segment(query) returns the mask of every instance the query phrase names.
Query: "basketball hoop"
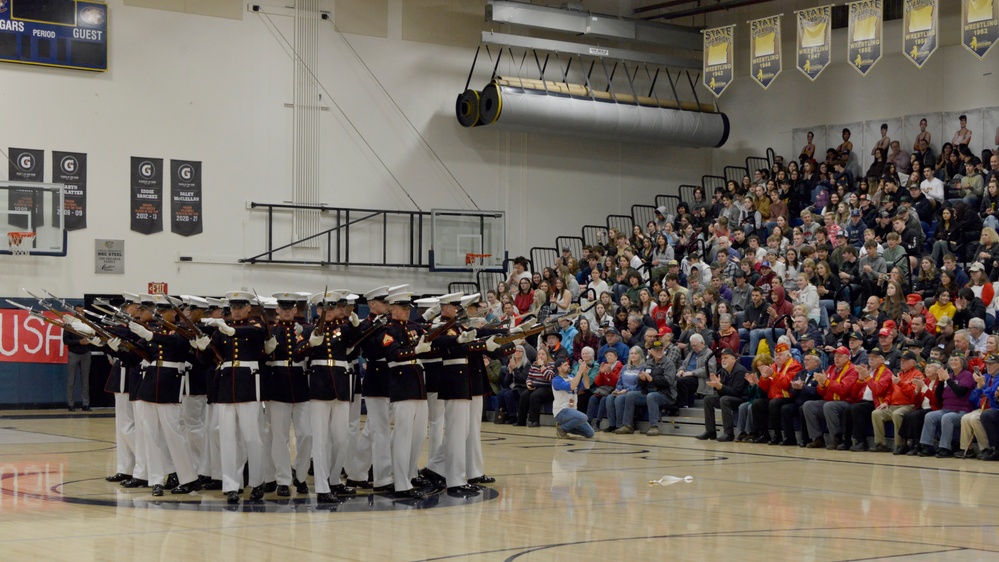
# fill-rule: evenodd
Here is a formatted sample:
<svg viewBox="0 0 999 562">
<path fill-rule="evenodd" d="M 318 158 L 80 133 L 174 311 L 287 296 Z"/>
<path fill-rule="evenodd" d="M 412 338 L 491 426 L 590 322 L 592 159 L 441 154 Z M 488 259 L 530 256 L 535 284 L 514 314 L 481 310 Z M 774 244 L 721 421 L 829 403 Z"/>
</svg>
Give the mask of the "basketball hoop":
<svg viewBox="0 0 999 562">
<path fill-rule="evenodd" d="M 474 280 L 476 278 L 479 271 L 485 267 L 484 259 L 492 257 L 492 254 L 470 253 L 465 253 L 465 260 L 466 266 L 470 266 Z"/>
<path fill-rule="evenodd" d="M 8 244 L 10 251 L 10 255 L 15 256 L 22 257 L 30 255 L 30 244 L 37 234 L 33 232 L 26 232 L 12 231 L 7 234 Z"/>
</svg>

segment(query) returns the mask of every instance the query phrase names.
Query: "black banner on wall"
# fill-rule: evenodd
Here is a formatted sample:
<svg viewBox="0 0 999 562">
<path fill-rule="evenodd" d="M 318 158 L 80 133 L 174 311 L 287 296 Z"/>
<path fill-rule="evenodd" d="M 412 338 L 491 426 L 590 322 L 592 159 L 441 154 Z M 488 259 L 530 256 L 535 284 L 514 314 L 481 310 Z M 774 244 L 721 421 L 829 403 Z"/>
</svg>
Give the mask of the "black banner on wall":
<svg viewBox="0 0 999 562">
<path fill-rule="evenodd" d="M 171 160 L 171 232 L 185 236 L 201 234 L 203 230 L 202 221 L 202 163 L 198 161 Z"/>
<path fill-rule="evenodd" d="M 44 151 L 36 149 L 24 149 L 10 147 L 8 153 L 9 157 L 8 180 L 12 182 L 43 182 L 44 164 Z M 44 225 L 43 205 L 40 199 L 44 192 L 35 190 L 9 190 L 8 200 L 8 209 L 31 212 L 32 229 Z M 29 220 L 23 216 L 10 216 L 7 223 L 17 228 L 27 229 Z"/>
<path fill-rule="evenodd" d="M 86 202 L 87 180 L 87 155 L 83 153 L 53 151 L 52 174 L 52 182 L 65 184 L 63 211 L 65 217 L 64 224 L 66 230 L 71 231 L 87 228 Z M 53 206 L 53 213 L 61 212 L 57 206 Z"/>
<path fill-rule="evenodd" d="M 131 157 L 131 230 L 145 234 L 151 234 L 163 231 L 163 159 L 157 158 Z"/>
</svg>

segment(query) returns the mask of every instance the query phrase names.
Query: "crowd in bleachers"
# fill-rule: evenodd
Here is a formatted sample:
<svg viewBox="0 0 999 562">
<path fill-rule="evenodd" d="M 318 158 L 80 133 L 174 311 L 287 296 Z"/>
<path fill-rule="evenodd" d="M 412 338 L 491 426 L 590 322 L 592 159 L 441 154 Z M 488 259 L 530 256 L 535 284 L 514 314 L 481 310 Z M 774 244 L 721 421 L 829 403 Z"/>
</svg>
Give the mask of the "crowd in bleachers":
<svg viewBox="0 0 999 562">
<path fill-rule="evenodd" d="M 922 455 L 999 458 L 999 339 L 994 334 L 999 270 L 999 155 L 974 156 L 965 145 L 946 144 L 937 156 L 918 138 L 910 153 L 891 140 L 874 149 L 875 162 L 862 174 L 845 129 L 842 143 L 817 160 L 811 138 L 796 162 L 775 157 L 771 169 L 760 169 L 709 194 L 699 188 L 673 212 L 661 206 L 648 224 L 636 224 L 630 232 L 609 229 L 575 256 L 567 246 L 553 263 L 538 264 L 517 257 L 508 278 L 488 293 L 488 319 L 513 325 L 559 318 L 558 325 L 504 361 L 493 386 L 500 398 L 496 422 L 538 426 L 541 413 L 552 401 L 551 382 L 560 359 L 570 363 L 572 377 L 582 371 L 589 384 L 579 386 L 576 407 L 594 427 L 620 434 L 634 433 L 640 415 L 648 416 L 648 435 L 658 435 L 661 415 L 676 415 L 702 397 L 706 428 L 697 438 Z M 715 409 L 721 409 L 722 432 L 716 430 Z M 887 445 L 888 427 L 894 436 L 894 450 Z"/>
</svg>

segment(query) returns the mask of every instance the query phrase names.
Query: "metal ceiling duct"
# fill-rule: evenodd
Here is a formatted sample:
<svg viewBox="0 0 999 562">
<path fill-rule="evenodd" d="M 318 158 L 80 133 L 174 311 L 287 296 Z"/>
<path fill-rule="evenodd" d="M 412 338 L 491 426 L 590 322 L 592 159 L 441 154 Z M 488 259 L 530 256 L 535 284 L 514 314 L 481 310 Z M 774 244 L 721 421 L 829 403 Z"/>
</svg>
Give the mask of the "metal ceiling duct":
<svg viewBox="0 0 999 562">
<path fill-rule="evenodd" d="M 480 94 L 479 113 L 475 121 L 493 127 L 519 131 L 552 133 L 626 142 L 638 142 L 690 147 L 721 147 L 729 137 L 730 124 L 726 114 L 710 111 L 691 103 L 678 104 L 665 101 L 619 94 L 614 96 L 606 92 L 594 92 L 583 86 L 549 82 L 542 84 L 540 88 L 531 81 L 512 79 L 503 81 L 519 85 L 505 85 L 495 81 L 486 86 Z M 459 99 L 459 122 L 462 119 Z"/>
</svg>

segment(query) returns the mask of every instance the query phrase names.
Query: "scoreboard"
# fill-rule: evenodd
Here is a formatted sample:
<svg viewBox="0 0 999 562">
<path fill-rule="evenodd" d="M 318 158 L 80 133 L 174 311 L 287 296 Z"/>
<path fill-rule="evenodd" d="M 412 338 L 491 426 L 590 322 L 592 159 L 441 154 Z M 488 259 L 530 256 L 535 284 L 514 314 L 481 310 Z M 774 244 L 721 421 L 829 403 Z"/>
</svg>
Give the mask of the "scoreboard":
<svg viewBox="0 0 999 562">
<path fill-rule="evenodd" d="M 75 0 L 0 0 L 0 61 L 95 71 L 107 71 L 107 45 L 108 5 L 102 2 Z"/>
</svg>

